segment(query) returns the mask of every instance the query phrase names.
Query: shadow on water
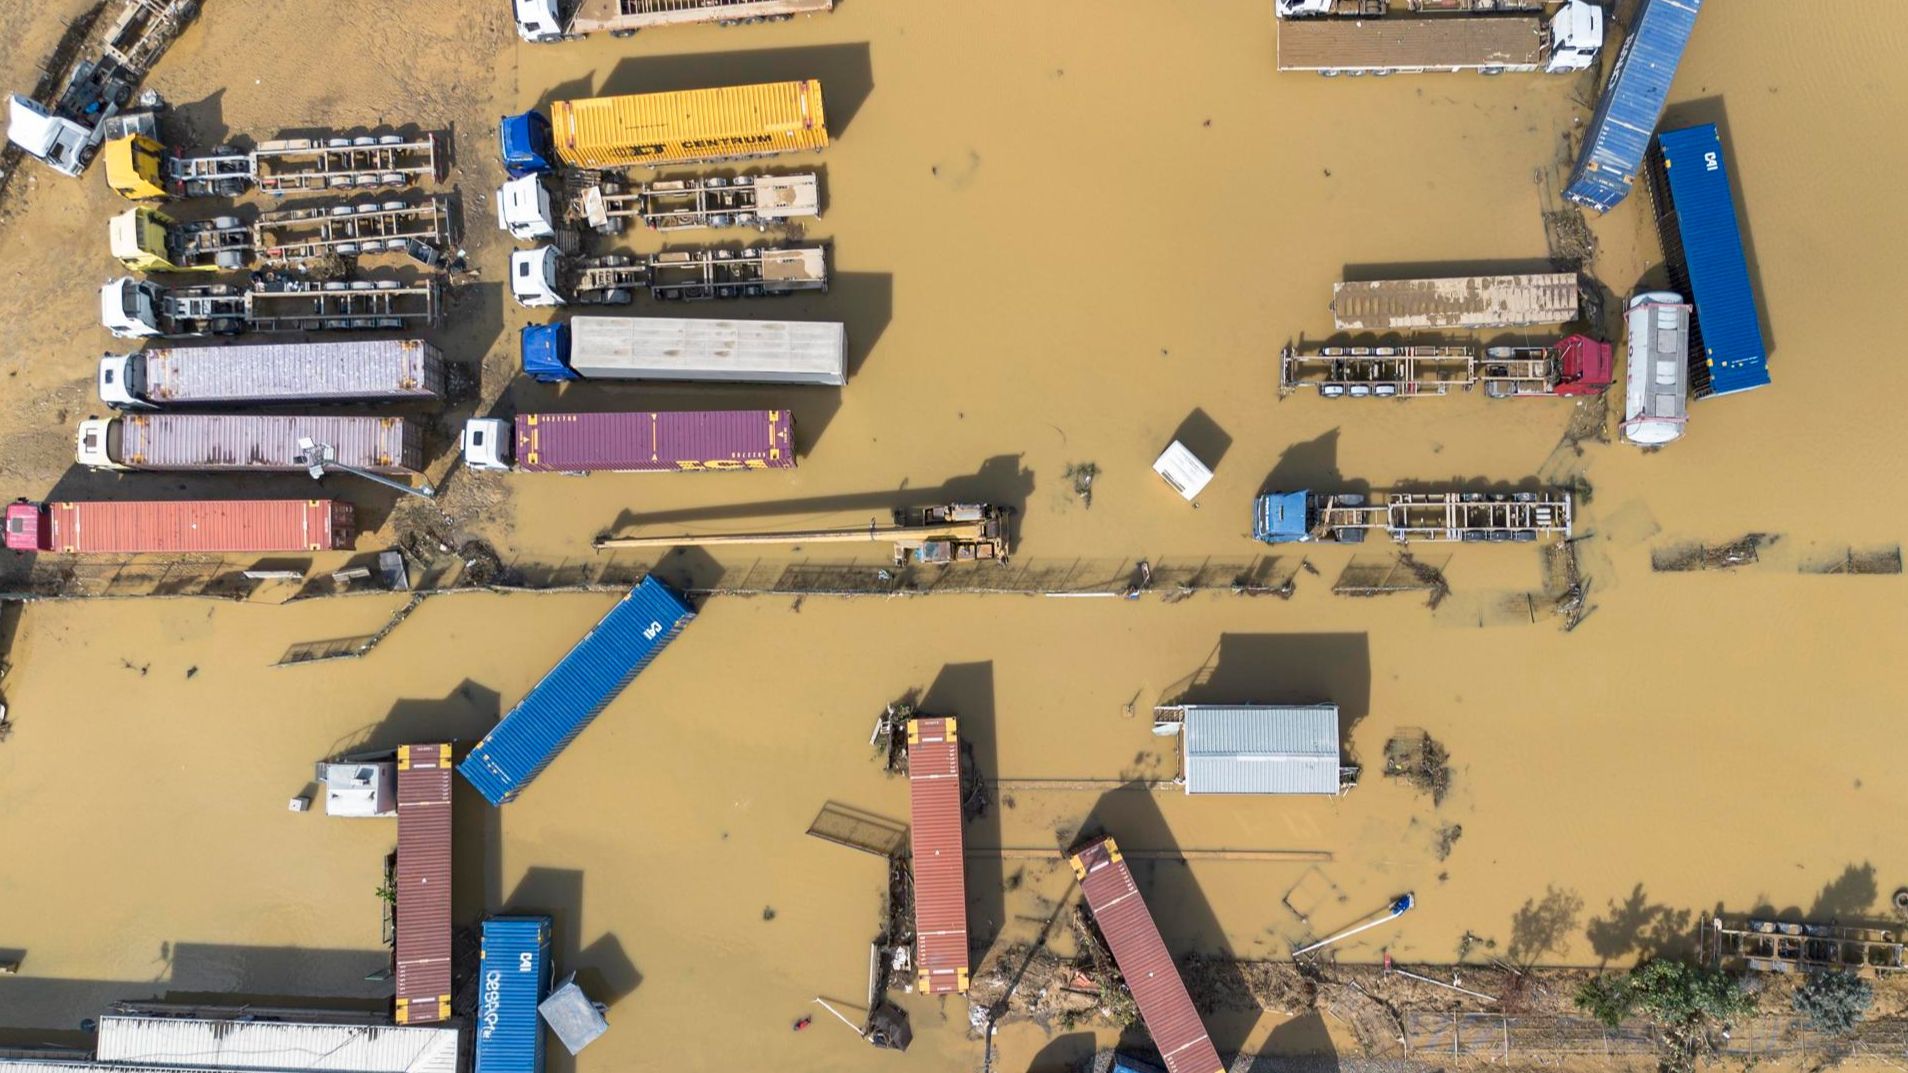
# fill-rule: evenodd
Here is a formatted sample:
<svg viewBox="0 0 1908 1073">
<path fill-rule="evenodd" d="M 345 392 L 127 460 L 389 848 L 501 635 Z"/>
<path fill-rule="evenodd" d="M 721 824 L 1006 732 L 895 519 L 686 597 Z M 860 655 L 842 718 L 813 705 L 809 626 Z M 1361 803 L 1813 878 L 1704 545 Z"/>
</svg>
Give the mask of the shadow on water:
<svg viewBox="0 0 1908 1073">
<path fill-rule="evenodd" d="M 1209 469 L 1216 470 L 1232 445 L 1232 437 L 1217 424 L 1203 408 L 1195 408 L 1179 425 L 1168 442 L 1175 440 L 1181 443 Z"/>
<path fill-rule="evenodd" d="M 1751 910 L 1749 916 L 1761 919 L 1773 919 L 1785 922 L 1834 923 L 1844 926 L 1872 926 L 1894 929 L 1900 926 L 1899 920 L 1890 921 L 1874 913 L 1881 896 L 1873 863 L 1849 864 L 1817 894 L 1807 909 L 1792 905 L 1781 909 L 1764 901 Z"/>
<path fill-rule="evenodd" d="M 1530 897 L 1513 916 L 1506 952 L 1512 962 L 1527 967 L 1536 965 L 1549 955 L 1562 953 L 1574 932 L 1584 903 L 1582 897 L 1573 890 L 1549 886 L 1541 897 Z"/>
<path fill-rule="evenodd" d="M 572 869 L 532 868 L 525 872 L 496 915 L 542 915 L 552 919 L 551 954 L 556 981 L 574 972 L 577 984 L 589 999 L 612 1008 L 641 985 L 643 976 L 625 953 L 618 937 L 606 932 L 583 944 L 579 926 L 582 916 L 584 872 Z M 573 1073 L 575 1059 L 553 1039 L 546 1052 L 552 1073 Z"/>
<path fill-rule="evenodd" d="M 1724 98 L 1718 95 L 1670 104 L 1666 109 L 1657 130 L 1670 130 L 1708 123 L 1716 125 L 1722 146 L 1741 237 L 1744 254 L 1764 344 L 1772 355 L 1776 349 L 1776 341 L 1760 270 L 1753 233 L 1754 216 L 1744 195 L 1741 176 L 1736 164 L 1739 158 L 1732 148 L 1734 144 Z"/>
<path fill-rule="evenodd" d="M 1190 953 L 1206 957 L 1203 995 L 1194 995 L 1212 1042 L 1222 1056 L 1240 1051 L 1259 1015 L 1225 933 L 1186 861 L 1176 858 L 1180 848 L 1154 794 L 1129 786 L 1104 793 L 1095 803 L 1069 845 L 1074 846 L 1100 835 L 1111 835 L 1122 847 L 1159 853 L 1163 859 L 1126 859 L 1137 887 L 1154 918 L 1168 950 L 1181 965 Z M 1142 1025 L 1134 1025 L 1122 1038 L 1122 1045 L 1149 1048 L 1152 1044 Z"/>
<path fill-rule="evenodd" d="M 1021 514 L 1033 489 L 1033 472 L 1021 464 L 1021 455 L 997 455 L 985 461 L 975 473 L 951 478 L 936 486 L 916 488 L 905 486 L 892 490 L 775 501 L 759 501 L 711 507 L 641 513 L 625 510 L 617 516 L 612 531 L 667 523 L 691 523 L 869 509 L 884 514 L 888 508 L 925 506 L 944 503 L 987 503 L 1010 507 Z"/>
<path fill-rule="evenodd" d="M 1369 492 L 1369 482 L 1347 480 L 1339 470 L 1338 456 L 1340 431 L 1334 428 L 1313 439 L 1294 444 L 1286 448 L 1261 484 L 1260 494 L 1310 490 L 1322 492 Z"/>
<path fill-rule="evenodd" d="M 1087 1068 L 1096 1051 L 1096 1039 L 1092 1032 L 1071 1032 L 1055 1037 L 1034 1056 L 1027 1068 L 1027 1073 L 1076 1073 Z"/>
<path fill-rule="evenodd" d="M 1302 1056 L 1308 1059 L 1304 1066 L 1306 1073 L 1334 1073 L 1338 1069 L 1337 1050 L 1332 1041 L 1330 1030 L 1321 1013 L 1312 1011 L 1277 1026 L 1271 1033 L 1262 1049 L 1262 1055 L 1279 1056 Z"/>
<path fill-rule="evenodd" d="M 989 662 L 944 665 L 923 695 L 920 707 L 925 714 L 956 716 L 964 754 L 975 777 L 985 781 L 999 777 L 999 753 L 993 664 Z M 968 857 L 966 876 L 970 964 L 982 964 L 1006 923 L 1006 864 L 999 855 Z M 967 846 L 1002 846 L 1001 803 L 986 800 L 979 814 L 966 816 L 963 838 Z"/>
<path fill-rule="evenodd" d="M 1432 262 L 1360 263 L 1345 263 L 1342 268 L 1344 281 L 1377 281 L 1555 273 L 1557 270 L 1547 258 L 1519 258 L 1515 259 L 1490 259 Z"/>
<path fill-rule="evenodd" d="M 1167 703 L 1252 705 L 1291 705 L 1330 702 L 1339 707 L 1341 751 L 1350 756 L 1354 728 L 1369 713 L 1371 674 L 1368 636 L 1362 633 L 1223 634 L 1207 661 L 1197 671 L 1167 689 L 1160 699 Z"/>
<path fill-rule="evenodd" d="M 1621 902 L 1612 899 L 1605 914 L 1591 919 L 1584 930 L 1593 950 L 1604 963 L 1632 958 L 1639 960 L 1671 955 L 1686 956 L 1695 953 L 1692 932 L 1694 911 L 1650 902 L 1643 883 L 1638 882 Z"/>
<path fill-rule="evenodd" d="M 823 107 L 830 136 L 837 139 L 844 135 L 874 86 L 869 44 L 863 42 L 826 45 L 666 56 L 637 56 L 620 59 L 594 93 L 604 96 L 695 89 L 717 86 L 818 79 L 823 87 Z M 540 98 L 539 107 L 546 110 L 550 101 L 576 95 L 567 85 Z"/>
<path fill-rule="evenodd" d="M 443 698 L 427 699 L 400 699 L 394 703 L 382 720 L 350 732 L 333 742 L 328 750 L 313 759 L 350 754 L 388 752 L 406 743 L 457 742 L 467 746 L 490 731 L 500 717 L 500 696 L 495 690 L 467 678 L 457 688 Z"/>
</svg>

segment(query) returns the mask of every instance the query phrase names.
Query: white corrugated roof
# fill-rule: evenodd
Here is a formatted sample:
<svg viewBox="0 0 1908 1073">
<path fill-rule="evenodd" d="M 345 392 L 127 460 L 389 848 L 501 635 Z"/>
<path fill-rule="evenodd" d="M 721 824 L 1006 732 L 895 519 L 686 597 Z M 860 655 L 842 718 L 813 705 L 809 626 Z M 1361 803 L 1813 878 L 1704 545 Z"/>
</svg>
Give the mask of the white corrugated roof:
<svg viewBox="0 0 1908 1073">
<path fill-rule="evenodd" d="M 1186 787 L 1188 794 L 1336 794 L 1339 790 L 1340 753 L 1338 708 L 1330 704 L 1305 706 L 1187 706 L 1184 710 L 1183 744 Z"/>
<path fill-rule="evenodd" d="M 97 1058 L 122 1070 L 127 1065 L 296 1073 L 456 1073 L 459 1029 L 447 1028 L 107 1015 L 99 1019 Z"/>
</svg>

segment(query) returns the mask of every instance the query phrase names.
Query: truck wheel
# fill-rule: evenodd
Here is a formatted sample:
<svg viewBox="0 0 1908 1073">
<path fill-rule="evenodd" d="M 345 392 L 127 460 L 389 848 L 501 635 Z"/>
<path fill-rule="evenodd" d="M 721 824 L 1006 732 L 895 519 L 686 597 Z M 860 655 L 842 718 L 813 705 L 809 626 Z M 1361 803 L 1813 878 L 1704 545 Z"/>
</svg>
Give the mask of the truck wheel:
<svg viewBox="0 0 1908 1073">
<path fill-rule="evenodd" d="M 638 31 L 637 29 L 619 29 L 611 32 L 610 36 L 615 39 L 626 39 L 635 36 Z"/>
<path fill-rule="evenodd" d="M 1329 78 L 1339 77 L 1340 71 L 1336 69 L 1325 69 L 1318 72 L 1322 77 Z"/>
</svg>

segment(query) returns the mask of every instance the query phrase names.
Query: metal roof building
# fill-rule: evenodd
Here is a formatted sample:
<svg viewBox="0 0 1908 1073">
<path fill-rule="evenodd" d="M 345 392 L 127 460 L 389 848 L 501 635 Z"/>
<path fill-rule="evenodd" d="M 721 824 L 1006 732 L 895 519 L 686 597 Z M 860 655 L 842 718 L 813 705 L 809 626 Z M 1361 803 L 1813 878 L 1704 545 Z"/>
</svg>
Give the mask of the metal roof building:
<svg viewBox="0 0 1908 1073">
<path fill-rule="evenodd" d="M 1336 704 L 1303 706 L 1185 706 L 1182 732 L 1183 774 L 1187 794 L 1302 794 L 1335 795 L 1340 791 L 1340 721 Z"/>
<path fill-rule="evenodd" d="M 457 1073 L 460 1030 L 452 1027 L 430 1028 L 362 1024 L 138 1016 L 108 1014 L 100 1018 L 97 1037 L 97 1062 L 85 1066 L 126 1073 L 133 1067 L 165 1067 L 177 1070 L 237 1070 L 282 1073 Z"/>
</svg>

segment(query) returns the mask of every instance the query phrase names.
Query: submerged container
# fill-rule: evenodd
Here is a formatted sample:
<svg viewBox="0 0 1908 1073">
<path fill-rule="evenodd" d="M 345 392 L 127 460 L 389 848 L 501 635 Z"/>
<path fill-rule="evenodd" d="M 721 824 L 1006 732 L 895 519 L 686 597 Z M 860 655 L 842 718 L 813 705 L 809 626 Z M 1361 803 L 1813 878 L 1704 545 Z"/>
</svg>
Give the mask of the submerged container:
<svg viewBox="0 0 1908 1073">
<path fill-rule="evenodd" d="M 354 536 L 354 509 L 348 501 L 315 500 L 228 500 L 54 502 L 43 504 L 20 501 L 7 505 L 5 520 L 5 545 L 12 550 L 83 554 L 301 552 L 351 548 Z"/>
<path fill-rule="evenodd" d="M 481 955 L 475 1035 L 474 1073 L 541 1073 L 544 1066 L 544 1036 L 537 1008 L 549 992 L 552 970 L 550 955 L 551 918 L 539 916 L 489 917 L 481 924 Z"/>
<path fill-rule="evenodd" d="M 794 81 L 552 102 L 550 117 L 555 152 L 564 163 L 577 169 L 690 163 L 753 157 L 824 148 L 829 144 L 820 82 L 813 80 Z"/>
<path fill-rule="evenodd" d="M 515 469 L 524 472 L 687 472 L 783 469 L 796 466 L 792 437 L 792 416 L 789 410 L 753 410 L 743 411 L 658 412 L 562 414 L 532 413 L 515 416 Z"/>
<path fill-rule="evenodd" d="M 1662 132 L 1652 150 L 1648 176 L 1659 230 L 1671 281 L 1694 306 L 1689 335 L 1690 387 L 1698 397 L 1729 394 L 1769 385 L 1767 354 L 1746 257 L 1741 228 L 1719 132 L 1714 124 Z"/>
<path fill-rule="evenodd" d="M 445 367 L 438 348 L 421 340 L 349 340 L 236 346 L 167 346 L 129 354 L 109 355 L 101 359 L 98 384 L 100 399 L 107 404 L 122 409 L 153 409 L 244 404 L 375 401 L 441 401 L 445 393 Z"/>
<path fill-rule="evenodd" d="M 1581 296 L 1579 277 L 1574 273 L 1533 274 L 1345 282 L 1334 284 L 1333 309 L 1336 328 L 1342 331 L 1385 331 L 1426 329 L 1468 329 L 1564 323 L 1578 318 Z"/>
<path fill-rule="evenodd" d="M 476 744 L 457 770 L 494 806 L 511 802 L 669 643 L 696 614 L 682 597 L 654 577 L 647 577 L 622 600 Z"/>
<path fill-rule="evenodd" d="M 1575 165 L 1563 193 L 1568 201 L 1606 212 L 1628 197 L 1649 147 L 1651 135 L 1661 117 L 1672 82 L 1702 5 L 1702 0 L 1641 0 L 1585 135 Z"/>
<path fill-rule="evenodd" d="M 338 463 L 392 475 L 422 474 L 424 463 L 422 429 L 408 420 L 396 417 L 223 415 L 157 413 L 81 421 L 77 435 L 76 454 L 79 464 L 106 469 L 204 471 L 305 471 L 308 467 L 301 438 L 332 447 Z"/>
</svg>

